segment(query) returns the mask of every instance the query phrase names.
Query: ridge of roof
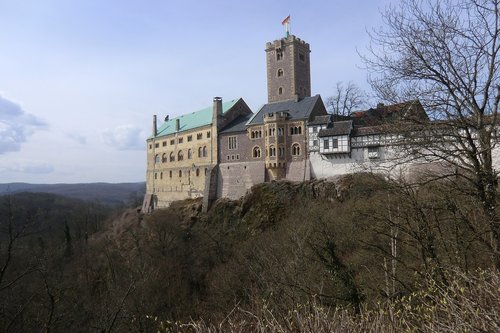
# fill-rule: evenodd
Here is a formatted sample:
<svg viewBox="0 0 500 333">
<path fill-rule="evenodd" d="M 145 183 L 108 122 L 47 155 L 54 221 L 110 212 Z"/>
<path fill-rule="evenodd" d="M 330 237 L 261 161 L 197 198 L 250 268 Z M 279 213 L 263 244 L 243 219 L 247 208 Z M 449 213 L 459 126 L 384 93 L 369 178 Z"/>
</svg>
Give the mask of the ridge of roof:
<svg viewBox="0 0 500 333">
<path fill-rule="evenodd" d="M 213 106 L 210 106 L 203 109 L 189 113 L 183 114 L 170 119 L 163 122 L 163 123 L 158 129 L 156 136 L 150 136 L 148 139 L 160 137 L 175 133 L 194 129 L 200 127 L 211 125 L 212 123 Z M 238 98 L 222 103 L 222 112 L 223 114 L 230 110 L 241 98 Z M 176 121 L 179 120 L 180 124 L 179 131 L 176 131 Z"/>
</svg>

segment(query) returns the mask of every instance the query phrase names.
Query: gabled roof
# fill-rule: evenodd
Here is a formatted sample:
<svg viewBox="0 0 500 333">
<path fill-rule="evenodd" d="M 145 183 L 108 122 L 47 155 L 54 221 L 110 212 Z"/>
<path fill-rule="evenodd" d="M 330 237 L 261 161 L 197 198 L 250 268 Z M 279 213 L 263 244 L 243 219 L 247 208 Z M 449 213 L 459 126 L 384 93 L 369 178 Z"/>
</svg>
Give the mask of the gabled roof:
<svg viewBox="0 0 500 333">
<path fill-rule="evenodd" d="M 353 124 L 352 120 L 348 120 L 350 121 L 343 121 L 333 122 L 333 126 L 325 129 L 320 130 L 318 134 L 319 137 L 333 136 L 346 135 L 350 135 L 351 132 L 353 128 Z"/>
<path fill-rule="evenodd" d="M 178 132 L 190 130 L 200 127 L 206 126 L 212 124 L 213 107 L 211 106 L 201 110 L 179 116 L 168 120 L 163 123 L 158 129 L 156 137 L 165 136 L 176 132 L 176 120 L 179 119 L 180 123 L 180 127 Z M 223 114 L 230 110 L 241 98 L 236 99 L 222 103 L 222 108 Z"/>
<path fill-rule="evenodd" d="M 240 116 L 234 120 L 220 131 L 219 133 L 223 134 L 224 133 L 229 133 L 246 131 L 246 123 L 252 118 L 253 114 L 254 113 L 251 113 L 247 115 Z"/>
<path fill-rule="evenodd" d="M 289 113 L 290 119 L 308 119 L 313 111 L 316 104 L 321 99 L 320 95 L 316 95 L 311 97 L 306 97 L 297 102 L 293 100 L 266 104 L 261 107 L 257 113 L 248 121 L 247 125 L 263 124 L 263 118 L 264 114 L 273 113 L 284 111 Z"/>
<path fill-rule="evenodd" d="M 371 108 L 365 111 L 359 111 L 351 113 L 356 125 L 363 126 L 373 126 L 393 121 L 413 118 L 417 118 L 421 120 L 428 120 L 428 117 L 419 101 L 417 99 L 412 101 L 405 102 L 389 105 L 380 104 L 375 108 Z"/>
</svg>

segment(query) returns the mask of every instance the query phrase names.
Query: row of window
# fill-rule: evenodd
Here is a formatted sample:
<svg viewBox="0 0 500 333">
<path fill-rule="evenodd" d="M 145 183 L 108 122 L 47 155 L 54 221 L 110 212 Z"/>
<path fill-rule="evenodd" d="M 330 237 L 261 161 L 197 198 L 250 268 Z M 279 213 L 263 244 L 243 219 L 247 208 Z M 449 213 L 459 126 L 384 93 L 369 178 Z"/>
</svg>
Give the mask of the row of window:
<svg viewBox="0 0 500 333">
<path fill-rule="evenodd" d="M 293 135 L 302 134 L 302 127 L 300 126 L 292 126 L 294 127 L 290 127 L 290 135 Z M 253 139 L 262 137 L 262 131 L 260 130 L 254 130 L 256 131 L 251 131 L 251 138 Z M 275 136 L 276 134 L 276 128 L 269 128 L 267 134 L 270 136 Z M 284 135 L 284 128 L 282 127 L 278 127 L 277 130 L 278 136 L 280 136 Z M 228 138 L 229 142 L 229 149 L 237 149 L 235 148 L 230 148 L 231 146 L 231 142 L 232 138 L 237 138 L 235 137 L 230 137 Z"/>
<path fill-rule="evenodd" d="M 177 139 L 177 143 L 180 144 L 181 144 L 184 142 L 184 138 L 182 137 L 178 137 Z M 203 139 L 203 133 L 197 133 L 197 140 L 199 140 Z M 185 138 L 187 138 L 187 142 L 192 142 L 193 137 L 191 136 L 193 135 L 189 135 Z M 175 138 L 170 140 L 170 145 L 174 145 L 176 144 L 176 140 Z M 206 133 L 206 138 L 210 138 L 211 137 L 211 133 L 212 132 L 208 131 Z M 167 146 L 167 140 L 161 142 L 163 148 Z M 159 148 L 160 144 L 161 143 L 157 142 L 155 144 L 155 148 Z M 152 149 L 152 144 L 150 144 L 148 149 Z"/>
<path fill-rule="evenodd" d="M 268 150 L 266 150 L 266 155 L 272 157 L 278 156 L 283 157 L 285 156 L 285 147 L 280 147 L 279 146 L 277 150 L 275 146 L 270 146 Z M 300 151 L 300 145 L 296 143 L 293 143 L 291 147 L 291 151 L 293 156 L 297 156 L 301 154 Z M 261 148 L 257 146 L 253 148 L 252 155 L 254 158 L 258 158 L 262 157 Z"/>
<path fill-rule="evenodd" d="M 189 177 L 191 174 L 191 170 L 186 170 L 188 171 L 183 173 L 182 170 L 178 170 L 178 177 L 180 178 L 184 175 Z M 155 172 L 154 175 L 154 179 L 163 179 L 163 172 Z M 195 172 L 196 176 L 199 177 L 200 175 L 200 170 L 198 167 Z M 174 173 L 171 169 L 169 172 L 169 178 L 173 178 L 173 175 Z M 208 171 L 208 170 L 206 167 L 204 170 L 205 177 Z"/>
<path fill-rule="evenodd" d="M 173 151 L 167 157 L 167 153 L 163 153 L 160 157 L 160 154 L 156 154 L 155 157 L 155 163 L 158 163 L 175 162 L 177 156 L 177 161 L 182 161 L 184 158 L 184 154 L 182 150 L 179 150 L 176 155 Z M 208 150 L 206 146 L 203 146 L 198 148 L 198 158 L 207 157 L 208 155 Z M 193 153 L 192 149 L 188 149 L 187 153 L 187 157 L 188 159 L 192 159 L 193 157 Z"/>
<path fill-rule="evenodd" d="M 283 59 L 284 58 L 284 54 L 282 49 L 280 48 L 276 50 L 276 60 L 279 61 Z M 300 61 L 301 61 L 305 62 L 306 58 L 304 53 L 300 52 L 299 52 L 298 56 Z"/>
</svg>

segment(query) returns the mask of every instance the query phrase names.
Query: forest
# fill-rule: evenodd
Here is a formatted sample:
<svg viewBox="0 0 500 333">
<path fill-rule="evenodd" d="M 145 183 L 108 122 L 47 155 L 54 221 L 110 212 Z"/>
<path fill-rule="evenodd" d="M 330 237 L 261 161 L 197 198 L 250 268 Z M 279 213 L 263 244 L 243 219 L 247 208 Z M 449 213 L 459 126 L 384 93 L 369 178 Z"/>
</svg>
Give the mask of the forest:
<svg viewBox="0 0 500 333">
<path fill-rule="evenodd" d="M 490 225 L 480 204 L 469 195 L 470 185 L 457 179 L 412 186 L 373 175 L 361 173 L 342 177 L 335 181 L 315 180 L 298 183 L 280 181 L 255 185 L 246 196 L 236 201 L 219 199 L 207 213 L 201 213 L 201 200 L 184 200 L 149 215 L 140 214 L 135 207 L 119 209 L 49 194 L 17 193 L 0 197 L 0 330 L 7 332 L 53 331 L 150 332 L 289 332 L 393 332 L 410 331 L 433 332 L 494 332 L 500 329 L 499 277 L 495 253 L 491 246 Z"/>
</svg>

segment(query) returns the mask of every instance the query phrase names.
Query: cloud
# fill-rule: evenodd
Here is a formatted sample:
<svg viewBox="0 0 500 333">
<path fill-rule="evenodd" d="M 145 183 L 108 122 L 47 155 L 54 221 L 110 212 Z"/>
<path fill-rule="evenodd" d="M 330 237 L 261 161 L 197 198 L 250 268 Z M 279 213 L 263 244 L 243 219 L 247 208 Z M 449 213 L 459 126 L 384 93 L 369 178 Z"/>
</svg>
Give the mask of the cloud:
<svg viewBox="0 0 500 333">
<path fill-rule="evenodd" d="M 9 152 L 19 151 L 21 148 L 21 144 L 27 141 L 29 136 L 31 136 L 35 131 L 47 128 L 47 124 L 40 119 L 33 115 L 25 112 L 19 105 L 5 98 L 0 95 L 0 155 Z"/>
<path fill-rule="evenodd" d="M 142 132 L 142 129 L 134 125 L 122 125 L 115 128 L 115 129 L 103 131 L 101 134 L 101 138 L 104 143 L 113 147 L 119 150 L 140 150 L 144 149 L 145 145 L 145 136 Z"/>
<path fill-rule="evenodd" d="M 49 174 L 54 172 L 54 166 L 43 162 L 32 161 L 26 162 L 21 164 L 17 163 L 9 165 L 0 165 L 0 171 L 5 172 L 17 173 L 32 174 Z"/>
<path fill-rule="evenodd" d="M 81 145 L 85 145 L 87 142 L 87 140 L 85 136 L 73 133 L 66 133 L 67 137 L 79 144 Z"/>
</svg>

